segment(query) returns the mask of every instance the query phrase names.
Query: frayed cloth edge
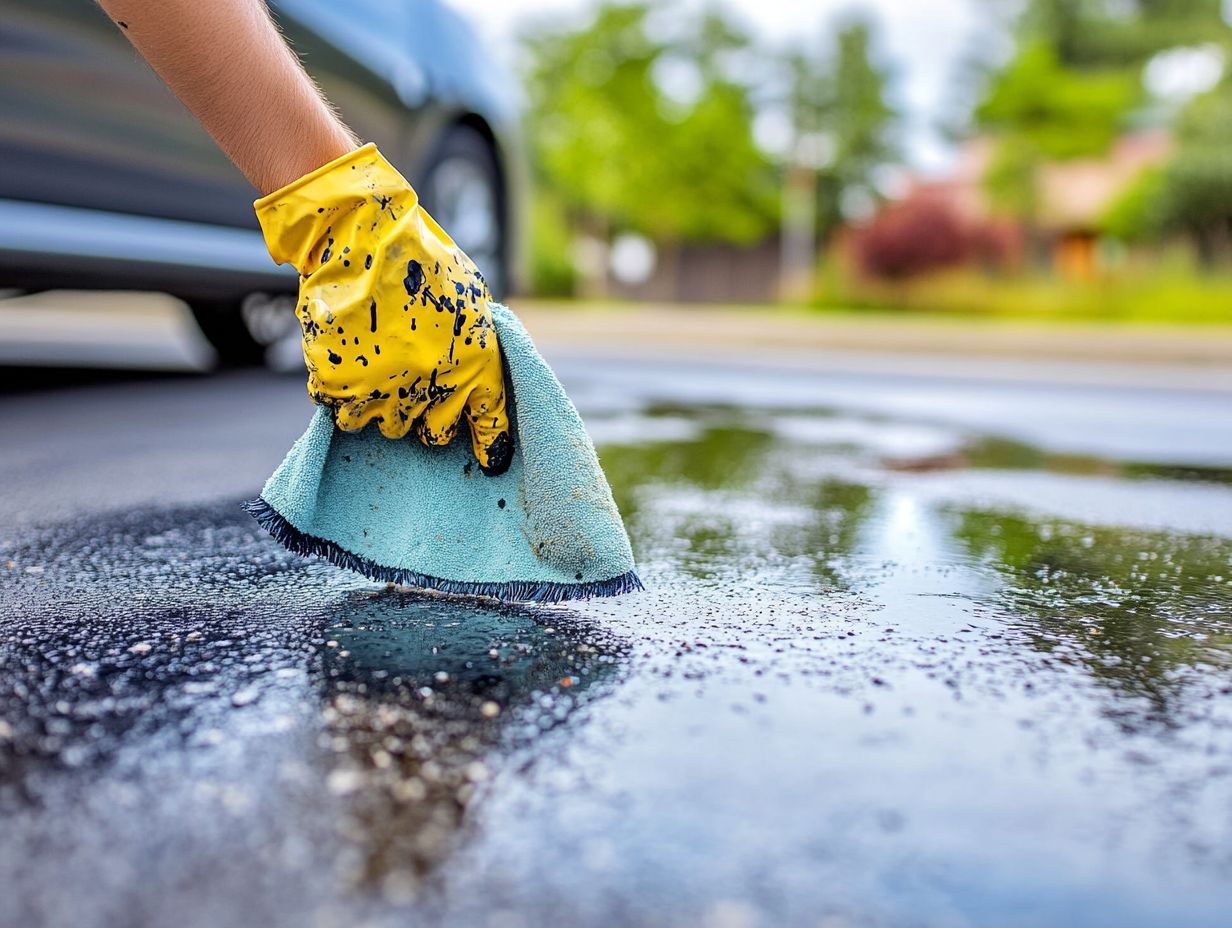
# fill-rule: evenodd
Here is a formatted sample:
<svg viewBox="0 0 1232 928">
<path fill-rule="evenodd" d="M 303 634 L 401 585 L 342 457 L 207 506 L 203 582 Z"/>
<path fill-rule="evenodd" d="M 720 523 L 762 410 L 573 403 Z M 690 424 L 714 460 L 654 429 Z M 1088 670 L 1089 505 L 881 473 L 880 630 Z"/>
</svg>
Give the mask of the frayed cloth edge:
<svg viewBox="0 0 1232 928">
<path fill-rule="evenodd" d="M 608 580 L 571 583 L 539 581 L 473 582 L 438 578 L 407 569 L 385 566 L 349 551 L 336 543 L 301 531 L 261 496 L 243 503 L 243 508 L 277 541 L 293 553 L 319 557 L 336 566 L 356 572 L 372 580 L 460 595 L 487 597 L 509 602 L 531 602 L 548 603 L 613 596 L 645 589 L 634 569 Z"/>
</svg>

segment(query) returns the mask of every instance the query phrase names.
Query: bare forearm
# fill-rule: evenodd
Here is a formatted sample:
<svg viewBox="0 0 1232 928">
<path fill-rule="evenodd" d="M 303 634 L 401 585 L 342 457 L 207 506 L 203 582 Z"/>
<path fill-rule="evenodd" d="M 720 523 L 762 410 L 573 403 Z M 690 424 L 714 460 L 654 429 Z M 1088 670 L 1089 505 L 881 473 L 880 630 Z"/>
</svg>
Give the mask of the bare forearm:
<svg viewBox="0 0 1232 928">
<path fill-rule="evenodd" d="M 261 193 L 269 193 L 357 147 L 356 138 L 335 115 L 275 27 L 262 0 L 99 0 L 100 4 L 155 71 Z"/>
</svg>

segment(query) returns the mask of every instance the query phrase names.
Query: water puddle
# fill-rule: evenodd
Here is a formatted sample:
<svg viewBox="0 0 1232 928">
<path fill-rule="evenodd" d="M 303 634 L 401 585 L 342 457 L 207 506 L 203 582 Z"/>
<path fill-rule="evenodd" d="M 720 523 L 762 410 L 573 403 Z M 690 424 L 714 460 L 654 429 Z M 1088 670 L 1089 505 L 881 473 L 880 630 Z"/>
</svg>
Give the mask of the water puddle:
<svg viewBox="0 0 1232 928">
<path fill-rule="evenodd" d="M 650 591 L 622 599 L 530 610 L 387 589 L 283 553 L 228 503 L 210 507 L 137 513 L 62 526 L 0 546 L 0 596 L 9 604 L 0 645 L 0 880 L 26 889 L 0 905 L 5 922 L 99 924 L 108 910 L 191 926 L 263 919 L 275 924 L 403 924 L 409 914 L 443 924 L 521 926 L 556 920 L 564 906 L 575 924 L 1093 925 L 1222 924 L 1232 866 L 1232 504 L 1228 469 L 1212 461 L 1155 463 L 1050 449 L 961 427 L 875 413 L 654 404 L 592 413 L 590 423 Z M 151 891 L 134 904 L 129 888 L 136 873 Z M 89 882 L 91 893 L 62 894 L 65 880 Z"/>
</svg>

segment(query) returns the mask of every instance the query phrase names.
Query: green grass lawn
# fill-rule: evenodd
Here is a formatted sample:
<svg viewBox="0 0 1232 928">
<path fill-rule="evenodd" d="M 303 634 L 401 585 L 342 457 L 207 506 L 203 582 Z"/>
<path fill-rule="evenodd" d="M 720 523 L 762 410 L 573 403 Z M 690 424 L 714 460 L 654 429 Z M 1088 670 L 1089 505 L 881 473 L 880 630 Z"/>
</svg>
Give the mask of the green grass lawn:
<svg viewBox="0 0 1232 928">
<path fill-rule="evenodd" d="M 1162 325 L 1232 326 L 1232 276 L 1152 275 L 1125 275 L 1084 282 L 1065 281 L 1054 277 L 999 278 L 966 272 L 939 276 L 898 285 L 827 286 L 816 304 L 817 311 L 844 312 L 861 311 L 907 313 L 913 317 L 978 318 L 1047 322 L 1096 322 Z"/>
</svg>

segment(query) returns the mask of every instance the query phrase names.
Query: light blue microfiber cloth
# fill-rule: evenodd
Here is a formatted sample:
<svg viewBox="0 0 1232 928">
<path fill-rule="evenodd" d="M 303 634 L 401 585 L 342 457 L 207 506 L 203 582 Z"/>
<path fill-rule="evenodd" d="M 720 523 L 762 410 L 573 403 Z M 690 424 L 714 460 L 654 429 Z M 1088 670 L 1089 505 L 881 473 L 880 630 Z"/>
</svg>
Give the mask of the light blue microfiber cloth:
<svg viewBox="0 0 1232 928">
<path fill-rule="evenodd" d="M 315 555 L 378 581 L 513 601 L 554 601 L 612 595 L 642 589 L 625 529 L 594 449 L 577 412 L 517 317 L 506 306 L 491 304 L 511 390 L 515 448 L 509 470 L 494 478 L 480 473 L 464 433 L 445 447 L 426 447 L 416 439 L 386 440 L 373 425 L 354 433 L 336 429 L 330 410 L 318 407 L 306 431 L 267 482 L 260 497 L 244 505 L 263 527 L 293 552 Z"/>
</svg>

